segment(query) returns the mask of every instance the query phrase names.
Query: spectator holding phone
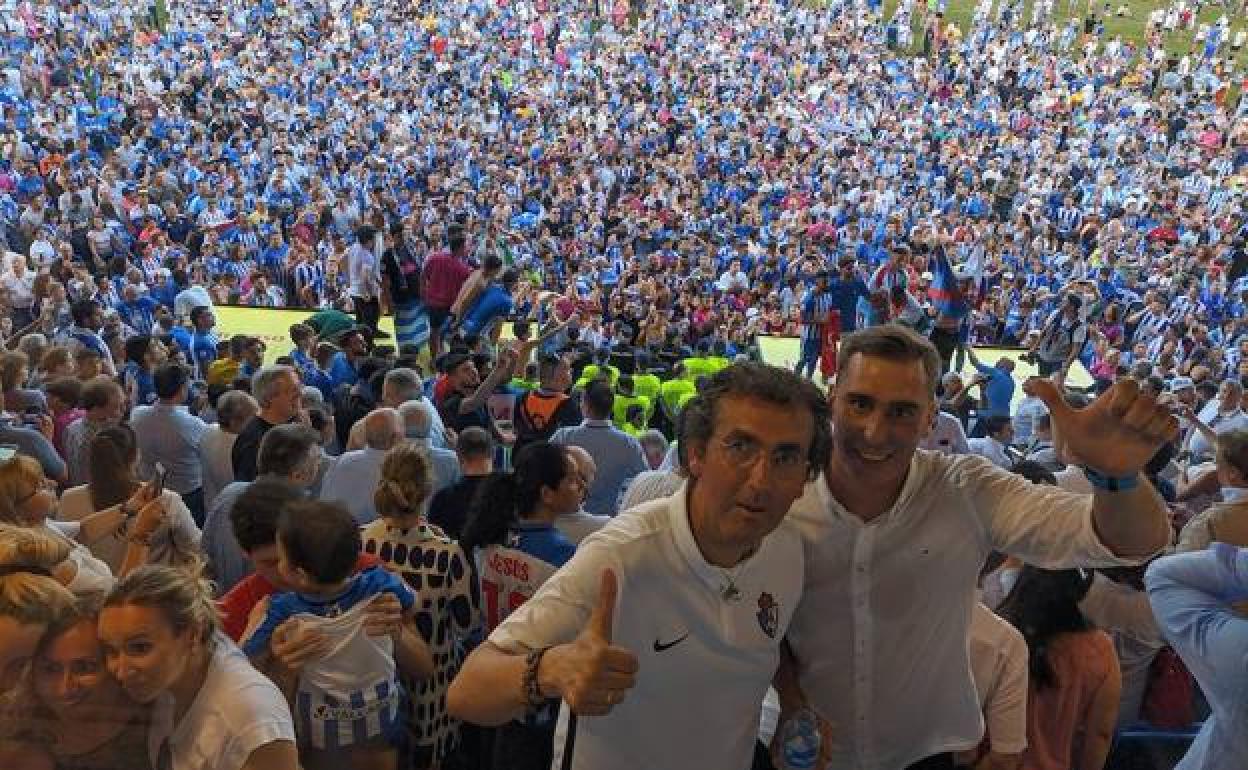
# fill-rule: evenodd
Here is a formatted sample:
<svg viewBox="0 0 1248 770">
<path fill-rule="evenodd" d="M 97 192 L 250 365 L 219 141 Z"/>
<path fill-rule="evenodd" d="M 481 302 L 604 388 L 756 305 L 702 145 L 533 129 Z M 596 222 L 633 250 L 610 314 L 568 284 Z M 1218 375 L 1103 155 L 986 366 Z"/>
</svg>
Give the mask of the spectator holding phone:
<svg viewBox="0 0 1248 770">
<path fill-rule="evenodd" d="M 86 484 L 71 488 L 62 495 L 58 509 L 59 519 L 63 521 L 79 521 L 124 502 L 139 492 L 143 486 L 138 477 L 138 445 L 133 429 L 125 424 L 104 429 L 94 438 L 90 450 L 90 481 Z M 181 564 L 198 558 L 201 533 L 188 508 L 176 492 L 166 488 L 164 474 L 158 474 L 152 483 L 151 495 L 162 502 L 167 517 L 153 535 L 145 563 Z M 116 573 L 120 572 L 128 548 L 129 526 L 104 535 L 89 545 L 90 550 Z"/>
</svg>

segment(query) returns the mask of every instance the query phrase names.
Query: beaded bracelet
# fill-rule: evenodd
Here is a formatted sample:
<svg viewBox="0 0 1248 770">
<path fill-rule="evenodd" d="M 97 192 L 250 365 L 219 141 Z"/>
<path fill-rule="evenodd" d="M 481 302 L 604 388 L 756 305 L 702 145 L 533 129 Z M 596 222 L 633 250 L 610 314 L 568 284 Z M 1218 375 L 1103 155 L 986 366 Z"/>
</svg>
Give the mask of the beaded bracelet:
<svg viewBox="0 0 1248 770">
<path fill-rule="evenodd" d="M 529 710 L 535 710 L 541 707 L 546 701 L 541 692 L 538 680 L 538 671 L 542 657 L 550 647 L 545 647 L 530 651 L 526 656 L 523 680 L 523 687 L 526 704 Z"/>
</svg>

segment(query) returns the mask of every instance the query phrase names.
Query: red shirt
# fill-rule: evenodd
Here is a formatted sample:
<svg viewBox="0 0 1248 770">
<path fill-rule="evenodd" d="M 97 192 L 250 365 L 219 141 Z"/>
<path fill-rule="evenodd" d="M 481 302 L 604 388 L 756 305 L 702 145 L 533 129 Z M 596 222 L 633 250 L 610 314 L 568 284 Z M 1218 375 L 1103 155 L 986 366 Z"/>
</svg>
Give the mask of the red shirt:
<svg viewBox="0 0 1248 770">
<path fill-rule="evenodd" d="M 258 573 L 253 573 L 241 581 L 218 601 L 223 629 L 231 639 L 239 643 L 242 634 L 246 629 L 248 619 L 252 611 L 259 602 L 276 592 L 275 587 Z M 356 562 L 355 571 L 357 572 L 380 564 L 379 558 L 371 554 L 361 553 Z"/>
<path fill-rule="evenodd" d="M 463 284 L 472 272 L 472 268 L 459 258 L 444 250 L 432 254 L 426 259 L 423 269 L 423 286 L 422 299 L 426 306 L 437 309 L 449 309 L 454 302 Z"/>
</svg>

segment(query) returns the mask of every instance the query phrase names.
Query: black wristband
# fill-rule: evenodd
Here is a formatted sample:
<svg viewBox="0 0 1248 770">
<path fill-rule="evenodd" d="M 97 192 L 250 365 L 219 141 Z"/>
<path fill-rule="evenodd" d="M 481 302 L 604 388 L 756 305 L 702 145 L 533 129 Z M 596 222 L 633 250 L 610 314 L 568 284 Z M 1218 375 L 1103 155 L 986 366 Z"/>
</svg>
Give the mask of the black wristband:
<svg viewBox="0 0 1248 770">
<path fill-rule="evenodd" d="M 530 651 L 526 656 L 523 680 L 523 687 L 527 710 L 532 711 L 541 707 L 548 700 L 542 695 L 538 678 L 538 671 L 542 657 L 550 647 L 545 647 Z"/>
</svg>

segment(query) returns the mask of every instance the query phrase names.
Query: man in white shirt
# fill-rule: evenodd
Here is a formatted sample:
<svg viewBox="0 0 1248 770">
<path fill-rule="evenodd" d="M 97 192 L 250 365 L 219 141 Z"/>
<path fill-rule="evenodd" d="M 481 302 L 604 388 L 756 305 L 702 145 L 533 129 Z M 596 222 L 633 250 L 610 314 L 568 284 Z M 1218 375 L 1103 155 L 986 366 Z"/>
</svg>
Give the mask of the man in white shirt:
<svg viewBox="0 0 1248 770">
<path fill-rule="evenodd" d="M 36 274 L 29 269 L 26 259 L 19 256 L 11 260 L 9 267 L 0 278 L 0 290 L 4 291 L 13 319 L 14 329 L 19 330 L 30 324 L 35 318 L 33 286 Z"/>
<path fill-rule="evenodd" d="M 1027 748 L 1027 716 L 1029 652 L 1025 639 L 1018 630 L 983 604 L 978 602 L 972 607 L 969 644 L 969 653 L 972 673 L 990 744 L 987 768 L 1015 767 L 1016 758 Z M 974 765 L 973 761 L 962 764 Z"/>
<path fill-rule="evenodd" d="M 720 276 L 717 282 L 717 286 L 721 292 L 729 292 L 746 291 L 749 287 L 749 278 L 742 269 L 741 264 L 739 260 L 733 260 L 730 264 L 729 269 Z"/>
<path fill-rule="evenodd" d="M 181 319 L 189 318 L 194 307 L 213 307 L 212 299 L 206 288 L 206 281 L 203 268 L 198 266 L 191 269 L 190 284 L 175 296 L 174 305 L 174 311 L 176 316 Z"/>
<path fill-rule="evenodd" d="M 380 296 L 381 284 L 378 258 L 373 248 L 376 235 L 376 230 L 368 225 L 357 230 L 357 242 L 351 246 L 347 253 L 347 266 L 350 292 L 358 323 L 369 327 L 375 334 L 380 316 Z"/>
<path fill-rule="evenodd" d="M 1022 383 L 1021 388 L 1025 397 L 1019 402 L 1014 412 L 1014 423 L 1015 439 L 1021 444 L 1026 444 L 1031 441 L 1036 419 L 1042 414 L 1047 414 L 1047 409 L 1042 400 L 1036 396 L 1029 379 Z"/>
<path fill-rule="evenodd" d="M 776 677 L 784 721 L 809 702 L 822 718 L 838 726 L 831 752 L 831 768 L 952 768 L 952 753 L 977 746 L 984 730 L 966 649 L 977 576 L 989 552 L 996 550 L 1046 568 L 1130 564 L 1147 558 L 1167 544 L 1171 533 L 1164 503 L 1140 472 L 1162 443 L 1178 433 L 1175 418 L 1129 381 L 1119 382 L 1086 409 L 1071 410 L 1051 381 L 1036 381 L 1032 387 L 1047 404 L 1063 456 L 1079 458 L 1097 490 L 1093 496 L 1074 495 L 1054 487 L 1037 486 L 974 456 L 949 456 L 915 450 L 934 422 L 940 359 L 930 342 L 904 327 L 882 324 L 843 338 L 831 408 L 835 429 L 829 463 L 789 514 L 804 536 L 806 573 L 802 600 L 786 638 L 800 687 L 785 670 Z"/>
<path fill-rule="evenodd" d="M 448 693 L 448 710 L 456 717 L 481 724 L 502 724 L 558 696 L 577 718 L 566 730 L 564 767 L 599 770 L 682 767 L 746 770 L 753 760 L 762 701 L 779 658 L 779 644 L 802 582 L 801 547 L 785 519 L 791 503 L 826 455 L 830 431 L 826 402 L 814 386 L 788 371 L 756 364 L 736 364 L 717 373 L 683 412 L 681 440 L 688 480 L 674 496 L 648 503 L 620 516 L 581 544 L 574 557 L 525 604 L 513 612 L 467 660 Z"/>
<path fill-rule="evenodd" d="M 963 426 L 956 416 L 944 411 L 938 411 L 932 431 L 923 440 L 920 444 L 920 449 L 941 452 L 945 454 L 970 454 L 971 450 Z"/>
<path fill-rule="evenodd" d="M 1008 416 L 992 416 L 983 418 L 987 436 L 969 439 L 970 452 L 984 457 L 1002 469 L 1010 469 L 1018 456 L 1009 446 L 1013 438 L 1013 422 Z"/>
<path fill-rule="evenodd" d="M 1192 427 L 1185 447 L 1191 454 L 1191 465 L 1212 461 L 1216 450 L 1214 438 L 1218 435 L 1231 431 L 1248 429 L 1248 415 L 1241 409 L 1243 390 L 1239 382 L 1228 378 L 1220 384 L 1217 398 L 1210 401 L 1201 411 L 1200 415 L 1194 420 L 1189 416 L 1188 421 Z M 1208 430 L 1201 430 L 1194 425 L 1199 420 Z"/>
</svg>

